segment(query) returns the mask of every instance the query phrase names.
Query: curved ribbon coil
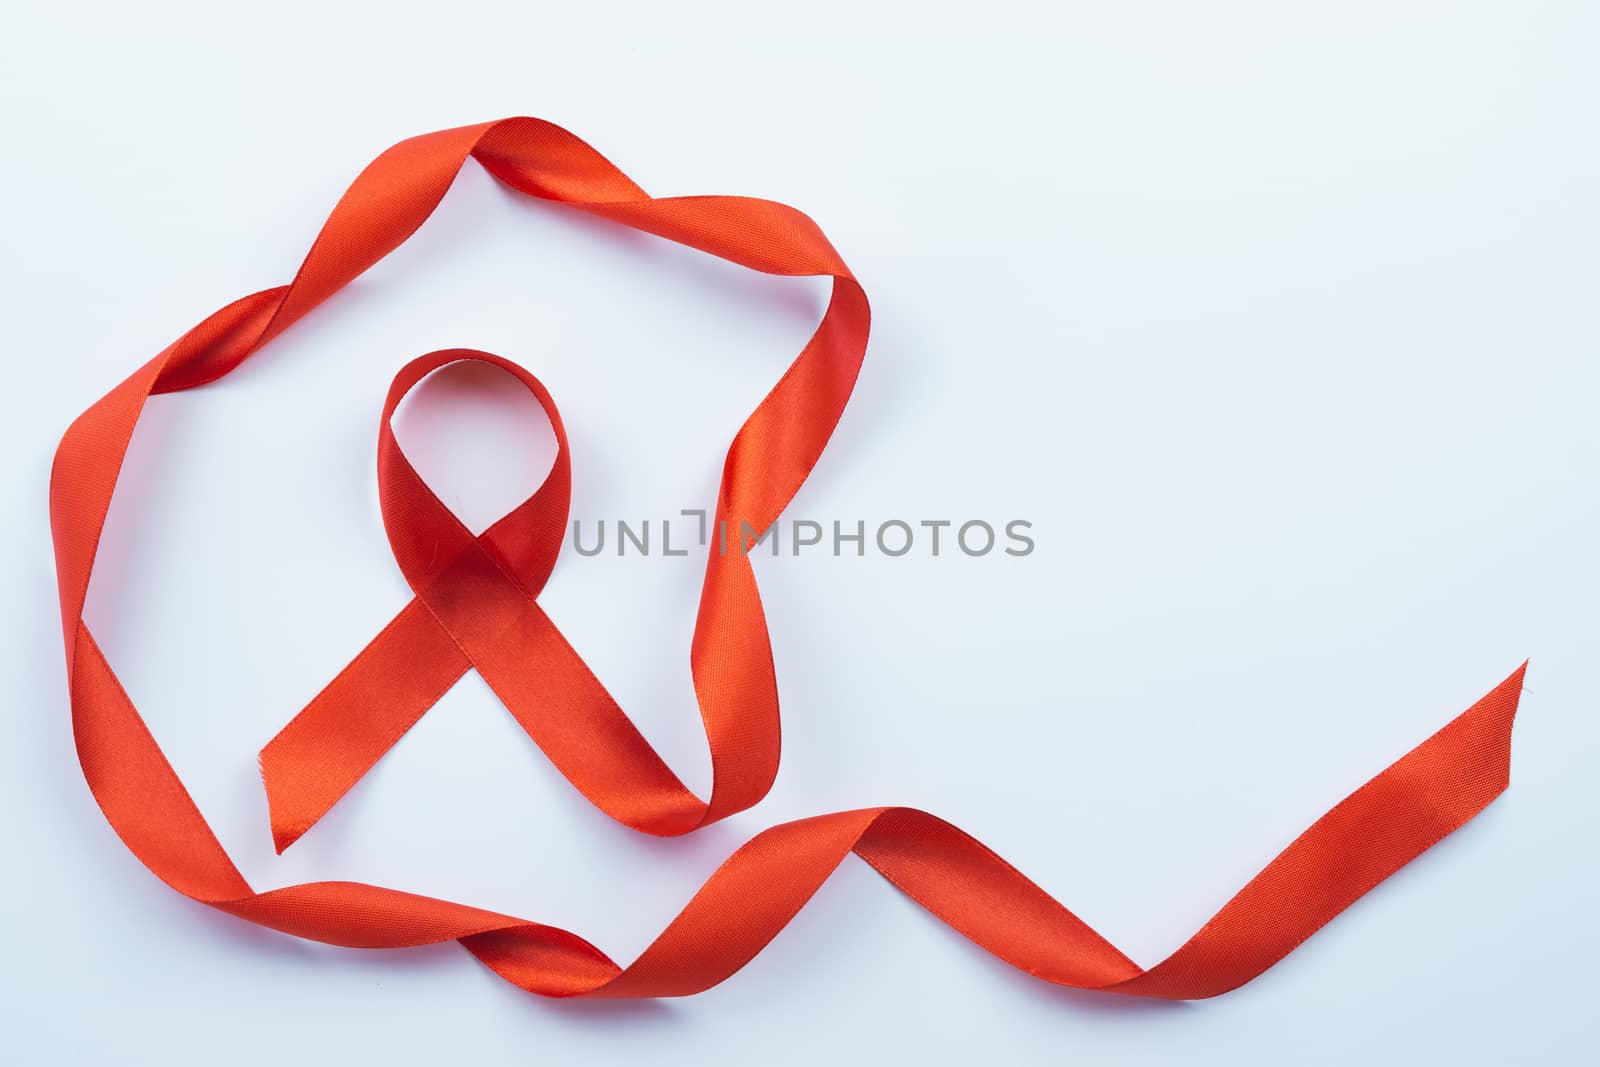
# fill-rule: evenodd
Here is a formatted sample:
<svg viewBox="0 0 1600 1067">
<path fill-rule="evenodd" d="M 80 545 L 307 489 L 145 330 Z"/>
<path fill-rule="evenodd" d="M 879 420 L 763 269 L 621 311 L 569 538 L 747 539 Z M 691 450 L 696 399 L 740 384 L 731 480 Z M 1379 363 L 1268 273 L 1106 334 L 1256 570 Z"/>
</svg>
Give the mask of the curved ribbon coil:
<svg viewBox="0 0 1600 1067">
<path fill-rule="evenodd" d="M 651 198 L 582 140 L 544 121 L 519 118 L 426 134 L 391 147 L 365 169 L 338 203 L 291 284 L 255 293 L 216 311 L 84 412 L 62 438 L 51 475 L 50 504 L 75 740 L 88 786 L 121 840 L 159 879 L 195 901 L 295 936 L 351 947 L 384 948 L 457 940 L 496 973 L 524 990 L 548 996 L 656 997 L 695 994 L 731 976 L 779 932 L 849 852 L 857 854 L 918 903 L 1002 960 L 1054 984 L 1173 999 L 1215 996 L 1254 978 L 1379 882 L 1473 817 L 1505 788 L 1524 668 L 1315 822 L 1168 959 L 1145 971 L 976 839 L 927 812 L 893 806 L 822 815 L 769 828 L 736 851 L 647 949 L 625 968 L 569 931 L 459 904 L 360 883 L 320 881 L 256 893 L 227 856 L 139 717 L 81 616 L 96 550 L 131 435 L 149 395 L 192 388 L 224 375 L 416 231 L 470 155 L 506 185 L 775 274 L 831 276 L 833 295 L 814 336 L 730 444 L 715 513 L 745 548 L 776 519 L 815 464 L 849 398 L 865 349 L 870 316 L 865 294 L 818 227 L 799 211 L 768 201 L 731 197 Z M 715 776 L 707 802 L 684 789 L 570 648 L 534 600 L 554 564 L 571 485 L 563 431 L 552 399 L 527 371 L 487 353 L 453 350 L 424 356 L 401 370 L 384 410 L 378 463 L 386 529 L 415 598 L 370 646 L 262 751 L 277 847 L 290 845 L 469 667 L 479 670 L 557 766 L 597 807 L 648 834 L 680 835 L 753 805 L 768 792 L 780 758 L 776 683 L 758 591 L 746 552 L 709 552 L 690 661 Z M 490 361 L 519 378 L 548 410 L 562 451 L 545 485 L 479 538 L 468 533 L 423 484 L 394 442 L 387 418 L 403 394 L 434 368 L 462 358 Z"/>
</svg>

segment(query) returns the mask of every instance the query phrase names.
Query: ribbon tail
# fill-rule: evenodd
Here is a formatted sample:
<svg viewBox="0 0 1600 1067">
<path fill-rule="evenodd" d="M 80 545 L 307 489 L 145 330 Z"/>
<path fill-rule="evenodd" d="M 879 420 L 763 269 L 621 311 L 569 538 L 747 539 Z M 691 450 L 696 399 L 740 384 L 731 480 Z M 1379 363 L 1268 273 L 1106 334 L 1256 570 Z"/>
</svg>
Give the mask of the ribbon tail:
<svg viewBox="0 0 1600 1067">
<path fill-rule="evenodd" d="M 1334 807 L 1297 838 L 1169 958 L 1135 979 L 1110 988 L 1118 992 L 1171 999 L 1195 999 L 1221 995 L 1251 980 L 1283 958 L 1366 893 L 1473 818 L 1505 790 L 1509 783 L 1512 729 L 1527 669 L 1526 661 L 1493 691 Z"/>
<path fill-rule="evenodd" d="M 471 664 L 422 602 L 414 599 L 310 703 L 259 751 L 259 766 L 267 799 L 275 849 L 280 855 L 333 807 L 465 672 Z"/>
</svg>

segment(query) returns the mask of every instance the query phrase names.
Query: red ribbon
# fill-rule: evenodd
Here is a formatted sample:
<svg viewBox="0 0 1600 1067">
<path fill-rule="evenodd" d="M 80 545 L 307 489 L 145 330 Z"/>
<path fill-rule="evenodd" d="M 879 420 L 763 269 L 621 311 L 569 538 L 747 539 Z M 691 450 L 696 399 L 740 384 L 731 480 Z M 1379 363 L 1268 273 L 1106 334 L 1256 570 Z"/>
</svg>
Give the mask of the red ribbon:
<svg viewBox="0 0 1600 1067">
<path fill-rule="evenodd" d="M 563 540 L 571 474 L 560 416 L 542 384 L 512 362 L 467 349 L 432 353 L 405 366 L 390 389 L 380 433 L 379 476 L 384 522 L 397 560 L 416 597 L 261 754 L 279 851 L 311 826 L 460 675 L 475 668 L 574 786 L 615 819 L 649 834 L 680 835 L 753 805 L 766 794 L 778 767 L 777 687 L 758 593 L 745 547 L 767 530 L 810 472 L 848 400 L 864 352 L 870 315 L 864 293 L 818 227 L 800 212 L 768 201 L 729 197 L 651 198 L 584 142 L 545 121 L 521 118 L 433 133 L 396 144 L 360 174 L 332 213 L 291 284 L 250 295 L 214 313 L 80 415 L 57 450 L 49 491 L 75 738 L 85 778 L 108 820 L 130 850 L 171 888 L 217 909 L 301 937 L 352 947 L 400 947 L 455 939 L 502 977 L 528 991 L 551 996 L 668 996 L 700 992 L 736 972 L 779 931 L 851 851 L 931 912 L 1004 961 L 1055 984 L 1167 998 L 1216 996 L 1260 974 L 1368 890 L 1476 814 L 1505 788 L 1523 669 L 1314 823 L 1167 960 L 1145 971 L 981 843 L 930 813 L 895 806 L 823 815 L 770 828 L 736 851 L 647 949 L 625 969 L 574 933 L 492 912 L 366 884 L 322 881 L 256 893 L 234 867 L 140 719 L 81 617 L 93 560 L 130 437 L 149 395 L 191 388 L 225 375 L 305 313 L 405 240 L 435 208 L 469 155 L 510 187 L 672 239 L 770 274 L 832 276 L 833 296 L 816 334 L 731 442 L 715 517 L 736 535 L 739 551 L 710 551 L 690 660 L 715 774 L 710 800 L 695 798 L 647 744 L 536 602 Z M 425 486 L 396 444 L 388 420 L 401 397 L 433 369 L 460 359 L 489 361 L 517 377 L 548 411 L 560 450 L 550 476 L 537 492 L 480 536 L 471 535 Z"/>
</svg>

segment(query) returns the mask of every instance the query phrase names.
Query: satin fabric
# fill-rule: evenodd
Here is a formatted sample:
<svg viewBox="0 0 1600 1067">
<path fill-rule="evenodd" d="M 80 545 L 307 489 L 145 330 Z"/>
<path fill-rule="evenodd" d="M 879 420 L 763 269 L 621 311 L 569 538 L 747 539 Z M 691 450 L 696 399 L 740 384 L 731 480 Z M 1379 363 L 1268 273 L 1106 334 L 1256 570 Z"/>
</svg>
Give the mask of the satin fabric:
<svg viewBox="0 0 1600 1067">
<path fill-rule="evenodd" d="M 732 197 L 651 198 L 584 142 L 546 121 L 518 118 L 426 134 L 391 147 L 359 175 L 326 222 L 292 283 L 239 299 L 208 317 L 85 411 L 68 430 L 57 452 L 49 493 L 75 740 L 84 775 L 107 819 L 130 850 L 172 889 L 220 910 L 299 937 L 352 947 L 383 948 L 456 940 L 507 981 L 542 996 L 685 996 L 721 982 L 761 950 L 852 851 L 943 921 L 1011 965 L 1056 984 L 1171 999 L 1221 994 L 1260 974 L 1372 887 L 1473 816 L 1505 788 L 1523 669 L 1315 822 L 1168 959 L 1145 971 L 976 839 L 924 811 L 892 806 L 822 815 L 769 828 L 734 853 L 650 946 L 624 968 L 575 933 L 494 912 L 362 883 L 320 881 L 256 893 L 230 861 L 139 717 L 81 616 L 93 560 L 130 437 L 148 396 L 196 387 L 224 375 L 408 237 L 433 210 L 469 156 L 510 187 L 671 239 L 771 274 L 831 276 L 834 293 L 815 335 L 730 444 L 715 519 L 756 538 L 774 521 L 815 464 L 849 397 L 865 350 L 870 315 L 865 294 L 818 227 L 799 211 L 767 201 Z M 695 798 L 643 740 L 536 602 L 559 548 L 571 485 L 564 430 L 552 399 L 531 374 L 489 353 L 447 349 L 407 364 L 391 389 L 380 428 L 379 473 L 384 525 L 415 599 L 261 754 L 278 849 L 302 835 L 463 672 L 476 668 L 573 785 L 614 818 L 648 834 L 679 835 L 753 805 L 767 793 L 779 763 L 777 690 L 759 595 L 746 553 L 710 551 L 690 660 L 715 776 L 709 800 Z M 433 369 L 461 358 L 491 362 L 517 377 L 548 410 L 561 450 L 548 481 L 507 517 L 475 538 L 429 492 L 394 441 L 388 418 L 403 395 Z"/>
</svg>

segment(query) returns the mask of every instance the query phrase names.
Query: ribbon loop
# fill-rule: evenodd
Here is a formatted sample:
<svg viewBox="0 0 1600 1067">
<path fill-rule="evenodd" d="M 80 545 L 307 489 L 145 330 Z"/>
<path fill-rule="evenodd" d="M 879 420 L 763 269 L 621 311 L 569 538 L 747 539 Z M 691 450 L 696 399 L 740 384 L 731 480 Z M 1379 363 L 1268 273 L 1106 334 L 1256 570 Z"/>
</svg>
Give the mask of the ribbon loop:
<svg viewBox="0 0 1600 1067">
<path fill-rule="evenodd" d="M 553 398 L 540 380 L 516 363 L 493 354 L 471 349 L 448 349 L 415 358 L 396 374 L 386 397 L 380 422 L 378 444 L 378 491 L 384 526 L 397 563 L 412 589 L 421 596 L 462 553 L 485 553 L 531 596 L 537 596 L 548 579 L 560 551 L 569 513 L 571 490 L 571 462 L 564 424 Z M 431 373 L 457 362 L 478 362 L 496 367 L 516 379 L 536 399 L 549 418 L 557 450 L 549 473 L 535 491 L 481 534 L 474 536 L 424 481 L 407 458 L 394 433 L 392 419 L 402 400 Z"/>
</svg>

